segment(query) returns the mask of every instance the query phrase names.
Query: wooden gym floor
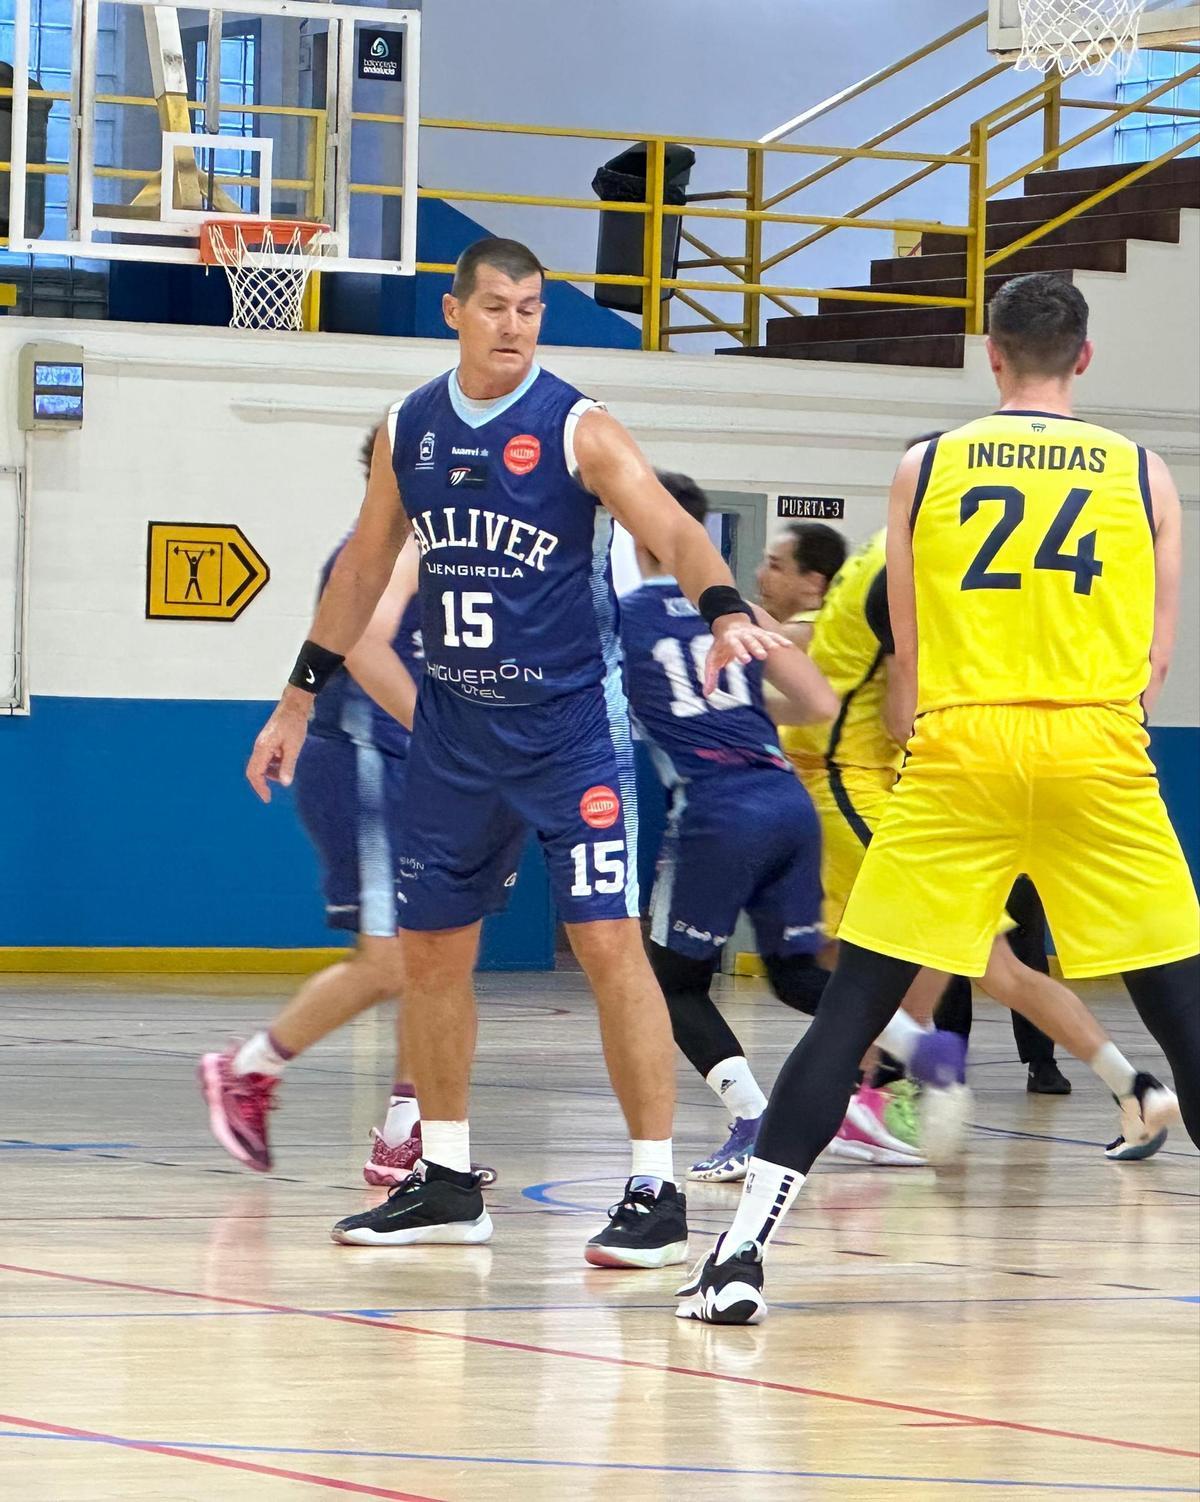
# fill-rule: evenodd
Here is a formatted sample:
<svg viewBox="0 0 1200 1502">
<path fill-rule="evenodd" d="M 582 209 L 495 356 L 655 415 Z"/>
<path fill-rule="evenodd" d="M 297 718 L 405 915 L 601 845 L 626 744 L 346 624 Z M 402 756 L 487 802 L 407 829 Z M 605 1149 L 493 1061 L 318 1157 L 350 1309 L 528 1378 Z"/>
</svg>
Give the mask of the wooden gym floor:
<svg viewBox="0 0 1200 1502">
<path fill-rule="evenodd" d="M 370 1014 L 291 1069 L 274 1119 L 277 1174 L 258 1178 L 230 1164 L 208 1137 L 192 1071 L 198 1053 L 265 1020 L 290 983 L 279 979 L 0 977 L 0 1159 L 3 1205 L 0 1281 L 0 1495 L 12 1502 L 234 1502 L 344 1495 L 428 1499 L 722 1500 L 1194 1496 L 1200 1486 L 1199 1160 L 1180 1132 L 1154 1162 L 1119 1167 L 1101 1156 L 1115 1116 L 1098 1083 L 1068 1060 L 1076 1094 L 1060 1101 L 1027 1097 L 1006 1017 L 981 1005 L 973 1045 L 976 1124 L 961 1171 L 818 1168 L 769 1265 L 770 1319 L 759 1328 L 718 1331 L 672 1319 L 677 1269 L 639 1274 L 588 1269 L 580 1252 L 625 1178 L 625 1145 L 579 976 L 485 976 L 474 1116 L 475 1155 L 501 1170 L 490 1200 L 497 1231 L 490 1247 L 365 1250 L 333 1246 L 327 1226 L 370 1202 L 357 1172 L 390 1072 L 390 1014 Z M 728 983 L 724 1000 L 764 1080 L 771 1078 L 797 1023 L 752 981 Z M 682 1071 L 677 1157 L 682 1167 L 722 1138 L 723 1117 L 703 1084 Z M 1135 1060 L 1161 1061 L 1115 988 L 1090 985 L 1084 994 Z M 725 1225 L 735 1186 L 691 1186 L 694 1253 Z"/>
</svg>

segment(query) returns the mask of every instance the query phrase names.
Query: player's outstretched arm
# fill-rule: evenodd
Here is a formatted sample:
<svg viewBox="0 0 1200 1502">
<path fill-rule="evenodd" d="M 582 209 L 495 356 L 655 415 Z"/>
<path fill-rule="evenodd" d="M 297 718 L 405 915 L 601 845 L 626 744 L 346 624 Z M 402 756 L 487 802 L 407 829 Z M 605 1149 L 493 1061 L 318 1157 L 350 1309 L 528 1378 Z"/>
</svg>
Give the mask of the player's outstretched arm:
<svg viewBox="0 0 1200 1502">
<path fill-rule="evenodd" d="M 789 652 L 774 652 L 768 657 L 764 669 L 764 676 L 775 693 L 768 697 L 766 707 L 777 724 L 806 724 L 832 720 L 838 713 L 840 700 L 816 664 L 802 651 Z M 760 606 L 753 607 L 756 622 L 765 629 L 773 631 L 781 629 L 778 623 Z"/>
<path fill-rule="evenodd" d="M 398 553 L 410 529 L 393 472 L 388 424 L 383 422 L 377 432 L 366 494 L 354 532 L 344 546 L 321 598 L 316 617 L 276 709 L 257 738 L 246 768 L 246 777 L 262 801 L 270 802 L 270 781 L 290 786 L 316 694 L 361 637 L 392 575 Z"/>
<path fill-rule="evenodd" d="M 1149 716 L 1160 693 L 1168 672 L 1173 652 L 1178 620 L 1182 551 L 1182 516 L 1179 495 L 1169 469 L 1158 454 L 1147 452 L 1147 464 L 1155 531 L 1155 606 L 1150 679 L 1143 696 L 1143 708 Z"/>
<path fill-rule="evenodd" d="M 732 661 L 745 665 L 753 659 L 765 659 L 771 650 L 792 645 L 778 630 L 766 630 L 754 620 L 749 606 L 739 596 L 731 574 L 702 525 L 687 515 L 658 481 L 650 464 L 624 428 L 603 409 L 592 409 L 581 418 L 575 434 L 575 455 L 582 483 L 638 541 L 661 562 L 708 621 L 715 639 L 706 664 L 704 693 L 713 692 L 720 671 Z"/>
<path fill-rule="evenodd" d="M 389 583 L 357 645 L 346 656 L 346 669 L 378 706 L 407 729 L 411 731 L 417 692 L 416 684 L 394 648 L 394 641 L 402 618 L 417 590 L 419 559 L 415 538 L 410 536 L 402 548 Z"/>
<path fill-rule="evenodd" d="M 915 718 L 917 702 L 917 640 L 912 540 L 912 514 L 918 475 L 927 444 L 918 444 L 907 452 L 898 466 L 890 489 L 886 552 L 887 602 L 894 652 L 888 663 L 888 683 L 887 708 L 889 733 L 902 745 L 906 742 Z"/>
</svg>

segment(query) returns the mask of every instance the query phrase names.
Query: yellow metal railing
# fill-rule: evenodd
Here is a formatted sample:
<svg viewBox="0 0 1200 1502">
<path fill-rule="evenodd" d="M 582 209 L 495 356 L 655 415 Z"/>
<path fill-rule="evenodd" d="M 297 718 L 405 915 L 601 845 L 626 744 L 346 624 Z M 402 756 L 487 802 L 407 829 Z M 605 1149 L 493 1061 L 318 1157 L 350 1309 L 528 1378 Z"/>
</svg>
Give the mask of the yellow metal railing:
<svg viewBox="0 0 1200 1502">
<path fill-rule="evenodd" d="M 529 209 L 642 215 L 642 267 L 626 274 L 553 269 L 550 280 L 642 289 L 642 345 L 649 351 L 667 347 L 672 336 L 719 332 L 747 346 L 758 343 L 763 306 L 768 302 L 792 314 L 800 311 L 793 299 L 834 300 L 848 305 L 961 309 L 966 333 L 983 330 L 986 278 L 1004 263 L 1198 143 L 1195 134 L 1002 247 L 987 248 L 988 202 L 1029 173 L 1056 167 L 1065 155 L 1134 114 L 1200 119 L 1200 112 L 1156 102 L 1171 90 L 1200 74 L 1200 62 L 1123 104 L 1065 97 L 1060 76 L 1048 77 L 972 122 L 968 140 L 946 152 L 902 149 L 900 136 L 999 77 L 1008 66 L 997 62 L 855 146 L 818 145 L 784 140 L 788 127 L 761 141 L 436 118 L 421 119 L 421 129 L 647 145 L 647 189 L 641 202 L 617 203 L 557 194 L 511 194 L 480 189 L 419 187 L 418 198 L 453 203 L 519 205 Z M 962 295 L 924 294 L 881 285 L 877 288 L 809 285 L 802 272 L 777 283 L 766 276 L 839 230 L 948 235 L 961 241 L 965 255 Z M 697 150 L 731 153 L 744 157 L 743 187 L 693 194 L 682 206 L 664 202 L 667 145 L 683 138 Z M 326 210 L 326 113 L 316 108 L 236 104 L 225 112 L 311 121 L 304 140 L 304 177 L 275 179 L 275 185 L 303 194 L 306 215 L 319 220 Z M 804 211 L 802 194 L 857 161 L 895 162 L 905 169 L 900 179 L 840 214 Z M 967 169 L 961 224 L 873 212 L 947 166 Z M 798 128 L 899 75 L 986 23 L 981 13 L 792 123 Z M 989 182 L 989 151 L 999 135 L 1040 114 L 1043 152 L 1020 168 Z M 767 169 L 793 158 L 820 163 L 786 186 L 767 192 Z M 1063 140 L 1062 115 L 1067 108 L 1100 112 L 1101 119 Z M 684 251 L 674 275 L 663 275 L 662 250 L 673 220 Z M 158 179 L 156 170 L 97 167 L 96 178 L 142 183 Z M 710 243 L 704 222 L 742 226 L 735 249 Z M 763 231 L 774 226 L 795 226 L 805 233 L 766 255 Z M 400 184 L 352 182 L 354 195 L 398 197 L 407 191 Z M 155 109 L 150 97 L 98 95 L 98 104 Z M 403 126 L 403 115 L 354 112 L 352 123 Z M 320 279 L 311 278 L 306 326 L 317 327 Z M 741 317 L 712 308 L 705 297 L 737 297 Z M 664 323 L 668 297 L 685 309 L 692 322 Z M 255 178 L 222 175 L 216 180 L 226 187 L 256 185 Z M 28 164 L 29 173 L 66 174 L 63 164 Z M 451 264 L 421 262 L 417 271 L 450 273 Z M 66 94 L 31 89 L 30 97 L 66 102 Z M 234 151 L 237 137 L 223 138 Z"/>
</svg>

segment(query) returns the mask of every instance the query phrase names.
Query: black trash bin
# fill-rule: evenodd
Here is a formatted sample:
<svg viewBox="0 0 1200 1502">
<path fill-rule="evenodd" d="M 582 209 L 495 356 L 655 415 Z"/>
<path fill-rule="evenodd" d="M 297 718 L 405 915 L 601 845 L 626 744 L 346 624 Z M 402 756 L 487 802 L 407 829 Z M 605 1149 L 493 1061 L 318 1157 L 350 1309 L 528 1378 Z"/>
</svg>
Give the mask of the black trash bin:
<svg viewBox="0 0 1200 1502">
<path fill-rule="evenodd" d="M 47 124 L 53 101 L 39 98 L 29 100 L 28 109 L 26 158 L 28 162 L 44 164 L 46 160 Z M 45 225 L 45 175 L 39 173 L 26 176 L 25 215 L 25 231 L 27 236 L 40 236 Z M 9 96 L 0 97 L 0 161 L 11 161 L 13 99 Z M 7 237 L 9 230 L 10 172 L 0 173 L 0 235 Z M 12 89 L 15 71 L 11 64 L 0 61 L 0 88 Z M 40 82 L 31 74 L 30 87 L 40 89 Z"/>
<path fill-rule="evenodd" d="M 600 217 L 596 271 L 605 275 L 643 275 L 645 215 L 601 211 Z M 591 186 L 601 200 L 611 202 L 645 202 L 646 194 L 648 147 L 639 142 L 604 164 L 595 174 Z M 688 147 L 668 144 L 665 149 L 664 178 L 664 202 L 681 206 L 686 200 L 685 191 L 696 154 Z M 638 315 L 643 311 L 643 287 L 596 284 L 595 301 L 602 306 Z M 680 217 L 668 216 L 663 223 L 661 268 L 663 277 L 674 277 L 677 268 L 680 236 Z M 662 300 L 670 298 L 671 289 L 662 289 Z"/>
</svg>

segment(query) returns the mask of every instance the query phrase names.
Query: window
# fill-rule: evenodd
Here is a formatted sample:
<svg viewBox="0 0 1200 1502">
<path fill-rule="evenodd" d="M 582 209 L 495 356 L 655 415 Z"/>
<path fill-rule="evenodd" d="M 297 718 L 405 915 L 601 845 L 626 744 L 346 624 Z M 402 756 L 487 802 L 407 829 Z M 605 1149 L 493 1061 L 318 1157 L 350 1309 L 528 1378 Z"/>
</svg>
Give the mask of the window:
<svg viewBox="0 0 1200 1502">
<path fill-rule="evenodd" d="M 1153 114 L 1134 114 L 1118 122 L 1115 130 L 1114 159 L 1118 162 L 1136 163 L 1152 160 L 1197 130 L 1197 120 Z M 1137 55 L 1127 77 L 1116 84 L 1116 103 L 1122 104 L 1138 97 L 1187 68 L 1194 59 L 1187 54 L 1143 49 Z M 1162 95 L 1154 104 L 1200 110 L 1200 78 L 1194 78 Z M 1200 155 L 1200 146 L 1193 146 L 1185 154 L 1190 156 Z"/>
<path fill-rule="evenodd" d="M 71 84 L 72 27 L 72 0 L 31 0 L 30 70 L 31 86 L 50 92 L 69 95 Z M 44 238 L 61 240 L 67 239 L 67 176 L 61 173 L 44 175 L 45 209 Z M 70 116 L 68 99 L 54 100 L 46 124 L 45 160 L 49 165 L 68 163 Z M 114 19 L 102 12 L 97 35 L 97 80 L 99 92 L 118 92 L 115 68 L 116 36 Z M 111 163 L 115 129 L 112 109 L 97 112 L 96 129 L 97 161 Z M 14 55 L 14 0 L 0 0 L 0 58 L 11 62 Z M 0 250 L 0 263 L 7 269 L 31 266 L 30 258 Z M 38 266 L 64 266 L 69 263 L 62 257 L 37 257 Z M 39 178 L 27 178 L 27 203 Z M 35 159 L 38 150 L 30 140 L 30 160 Z M 31 100 L 30 125 L 35 123 Z"/>
<path fill-rule="evenodd" d="M 248 137 L 263 133 L 254 124 L 259 117 L 236 106 L 256 104 L 258 96 L 258 64 L 260 48 L 260 25 L 256 22 L 237 22 L 223 27 L 220 63 L 221 135 Z M 207 50 L 207 31 L 196 28 L 183 31 L 184 54 L 191 95 L 202 106 L 195 114 L 193 129 L 204 131 L 204 105 L 208 71 Z M 214 171 L 223 176 L 253 176 L 260 162 L 255 153 L 223 150 L 214 154 Z M 255 188 L 226 186 L 226 190 L 244 212 L 252 212 L 257 205 L 257 194 Z"/>
</svg>

